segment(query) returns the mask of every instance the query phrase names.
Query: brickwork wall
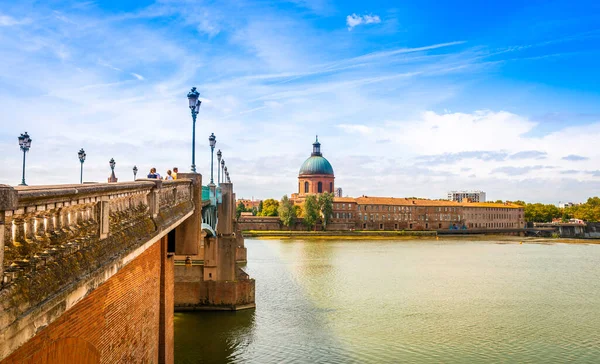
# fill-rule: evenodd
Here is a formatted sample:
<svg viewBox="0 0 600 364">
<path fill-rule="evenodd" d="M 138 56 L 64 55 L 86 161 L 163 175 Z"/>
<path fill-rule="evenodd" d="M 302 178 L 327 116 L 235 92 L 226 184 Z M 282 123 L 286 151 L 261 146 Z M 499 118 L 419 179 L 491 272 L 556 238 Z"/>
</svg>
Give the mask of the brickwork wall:
<svg viewBox="0 0 600 364">
<path fill-rule="evenodd" d="M 322 192 L 334 192 L 335 188 L 334 177 L 330 175 L 309 175 L 305 176 L 298 176 L 298 185 L 299 189 L 298 193 L 301 197 L 307 193 L 311 194 L 315 194 L 319 193 L 318 188 L 318 183 L 321 182 L 322 184 Z M 305 192 L 305 182 L 308 182 L 309 189 L 308 192 Z"/>
<path fill-rule="evenodd" d="M 161 285 L 160 289 L 161 305 L 159 328 L 159 363 L 174 363 L 174 275 L 174 256 L 168 256 L 167 252 L 168 240 L 166 235 L 161 241 Z"/>
<path fill-rule="evenodd" d="M 161 284 L 161 273 L 166 277 L 173 274 L 167 269 L 161 272 L 161 245 L 159 241 L 124 267 L 111 278 L 41 331 L 24 345 L 11 354 L 3 363 L 31 362 L 40 363 L 72 363 L 74 358 L 66 356 L 76 351 L 88 352 L 91 359 L 94 352 L 98 352 L 102 363 L 164 362 L 173 357 L 165 354 L 159 359 Z M 164 331 L 172 331 L 172 310 L 162 318 L 166 325 Z M 164 287 L 163 295 L 168 297 L 170 288 Z M 76 343 L 66 338 L 77 338 Z M 70 345 L 71 350 L 65 350 L 66 345 Z M 165 341 L 172 342 L 172 336 Z"/>
</svg>

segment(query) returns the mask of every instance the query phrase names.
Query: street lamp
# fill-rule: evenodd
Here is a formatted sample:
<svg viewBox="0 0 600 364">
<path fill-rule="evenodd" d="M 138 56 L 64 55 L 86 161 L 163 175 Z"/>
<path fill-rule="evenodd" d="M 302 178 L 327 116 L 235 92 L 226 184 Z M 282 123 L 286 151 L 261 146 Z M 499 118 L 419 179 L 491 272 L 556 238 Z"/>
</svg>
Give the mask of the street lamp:
<svg viewBox="0 0 600 364">
<path fill-rule="evenodd" d="M 80 162 L 81 166 L 80 167 L 80 182 L 82 185 L 83 166 L 86 156 L 86 154 L 83 148 L 82 147 L 78 153 L 78 155 Z"/>
<path fill-rule="evenodd" d="M 209 137 L 209 142 L 211 150 L 211 179 L 210 183 L 212 184 L 214 183 L 213 176 L 213 164 L 214 154 L 214 150 L 216 143 L 216 138 L 213 132 Z"/>
<path fill-rule="evenodd" d="M 192 147 L 192 163 L 191 168 L 192 172 L 196 173 L 195 156 L 195 133 L 196 117 L 199 111 L 201 103 L 199 99 L 199 93 L 196 89 L 196 87 L 192 87 L 191 91 L 187 95 L 189 103 L 189 108 L 190 108 L 193 120 L 193 124 Z"/>
<path fill-rule="evenodd" d="M 224 183 L 225 181 L 225 177 L 224 170 L 223 170 L 225 166 L 225 162 L 223 158 L 220 163 L 221 167 L 220 165 L 221 171 L 221 175 L 222 177 Z"/>
<path fill-rule="evenodd" d="M 221 181 L 220 174 L 220 168 L 222 153 L 220 149 L 219 149 L 217 153 L 217 157 L 218 161 L 217 165 L 218 175 L 218 183 L 219 185 Z"/>
<path fill-rule="evenodd" d="M 108 180 L 109 183 L 116 182 L 117 182 L 117 179 L 115 175 L 114 170 L 116 163 L 114 160 L 114 158 L 111 158 L 110 162 L 109 160 L 109 164 L 111 168 L 111 175 L 109 179 Z"/>
<path fill-rule="evenodd" d="M 134 178 L 134 182 L 136 179 L 136 177 L 138 170 L 137 166 L 134 165 L 133 170 Z"/>
<path fill-rule="evenodd" d="M 26 131 L 25 133 L 20 135 L 18 138 L 20 148 L 23 152 L 23 164 L 22 179 L 21 186 L 28 186 L 25 182 L 25 168 L 26 152 L 30 150 L 31 144 L 32 139 L 30 137 Z"/>
<path fill-rule="evenodd" d="M 227 166 L 224 166 L 224 181 L 227 182 L 227 181 L 229 174 L 227 170 Z M 226 176 L 227 178 L 225 178 Z"/>
</svg>

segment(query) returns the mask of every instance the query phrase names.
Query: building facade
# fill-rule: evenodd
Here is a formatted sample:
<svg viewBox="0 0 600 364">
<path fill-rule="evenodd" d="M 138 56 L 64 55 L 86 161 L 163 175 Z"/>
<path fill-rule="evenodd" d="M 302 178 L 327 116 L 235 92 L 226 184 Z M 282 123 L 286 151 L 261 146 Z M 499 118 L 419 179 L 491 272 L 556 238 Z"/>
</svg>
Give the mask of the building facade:
<svg viewBox="0 0 600 364">
<path fill-rule="evenodd" d="M 483 191 L 449 191 L 448 194 L 448 200 L 452 201 L 463 202 L 486 202 L 486 193 Z"/>
<path fill-rule="evenodd" d="M 499 203 L 487 203 L 484 191 L 452 191 L 448 193 L 448 200 L 362 196 L 357 198 L 342 197 L 341 188 L 335 189 L 334 182 L 335 177 L 331 164 L 323 156 L 320 149 L 321 145 L 317 138 L 313 145 L 312 155 L 301 165 L 298 177 L 298 192 L 291 195 L 291 200 L 298 205 L 302 204 L 307 195 L 334 192 L 333 210 L 327 230 L 445 230 L 449 229 L 486 230 L 521 229 L 525 226 L 523 207 L 518 205 Z M 248 217 L 246 223 L 251 224 L 257 217 Z"/>
</svg>

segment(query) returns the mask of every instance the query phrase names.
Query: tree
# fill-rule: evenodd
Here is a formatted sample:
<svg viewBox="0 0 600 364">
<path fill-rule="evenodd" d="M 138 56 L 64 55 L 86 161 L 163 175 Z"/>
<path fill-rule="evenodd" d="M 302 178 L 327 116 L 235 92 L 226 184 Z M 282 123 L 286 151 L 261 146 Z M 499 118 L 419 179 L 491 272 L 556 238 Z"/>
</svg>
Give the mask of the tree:
<svg viewBox="0 0 600 364">
<path fill-rule="evenodd" d="M 563 219 L 574 218 L 583 220 L 589 222 L 596 222 L 600 221 L 600 197 L 590 197 L 585 203 L 565 208 L 563 212 Z"/>
<path fill-rule="evenodd" d="M 303 206 L 303 213 L 304 223 L 308 230 L 312 230 L 315 226 L 318 218 L 319 211 L 317 199 L 314 195 L 308 195 L 305 200 Z"/>
<path fill-rule="evenodd" d="M 277 216 L 278 214 L 279 202 L 273 199 L 267 199 L 263 201 L 261 201 L 262 205 L 262 209 L 261 209 L 259 204 L 259 210 L 261 210 L 260 215 L 261 216 Z"/>
<path fill-rule="evenodd" d="M 326 192 L 319 195 L 318 204 L 323 224 L 323 228 L 326 229 L 327 225 L 331 220 L 332 215 L 333 211 L 333 193 Z"/>
<path fill-rule="evenodd" d="M 258 211 L 257 215 L 261 216 L 261 215 L 263 208 L 263 202 L 262 199 L 259 203 L 257 213 Z"/>
<path fill-rule="evenodd" d="M 552 220 L 558 218 L 562 218 L 563 212 L 557 207 L 555 205 L 549 204 L 536 203 L 532 204 L 525 204 L 524 211 L 524 216 L 526 221 L 533 222 L 552 222 Z"/>
<path fill-rule="evenodd" d="M 239 219 L 241 215 L 242 212 L 247 212 L 247 210 L 243 202 L 239 202 L 236 209 L 236 217 Z"/>
<path fill-rule="evenodd" d="M 302 217 L 303 215 L 303 211 L 302 206 L 298 205 L 294 205 L 293 207 L 294 209 L 295 217 L 298 218 Z"/>
<path fill-rule="evenodd" d="M 288 227 L 293 226 L 296 217 L 293 203 L 289 199 L 287 195 L 284 195 L 281 200 L 279 205 L 278 212 L 281 221 L 282 221 L 283 225 Z"/>
</svg>

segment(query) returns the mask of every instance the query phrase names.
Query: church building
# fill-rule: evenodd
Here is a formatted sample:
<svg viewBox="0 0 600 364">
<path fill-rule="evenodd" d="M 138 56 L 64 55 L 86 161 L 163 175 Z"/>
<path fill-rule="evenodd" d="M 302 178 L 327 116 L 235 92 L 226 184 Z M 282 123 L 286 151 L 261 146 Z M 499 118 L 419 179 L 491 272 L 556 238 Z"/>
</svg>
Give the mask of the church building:
<svg viewBox="0 0 600 364">
<path fill-rule="evenodd" d="M 295 197 L 303 198 L 308 194 L 317 194 L 327 192 L 333 193 L 335 191 L 334 180 L 335 178 L 333 169 L 329 161 L 325 158 L 323 156 L 320 150 L 321 145 L 318 140 L 318 135 L 313 145 L 313 150 L 311 156 L 307 159 L 304 162 L 300 168 L 298 179 L 298 192 Z"/>
</svg>

